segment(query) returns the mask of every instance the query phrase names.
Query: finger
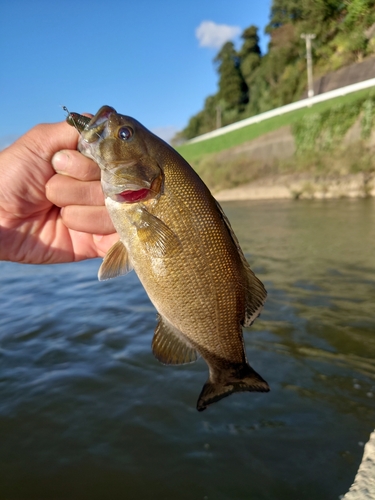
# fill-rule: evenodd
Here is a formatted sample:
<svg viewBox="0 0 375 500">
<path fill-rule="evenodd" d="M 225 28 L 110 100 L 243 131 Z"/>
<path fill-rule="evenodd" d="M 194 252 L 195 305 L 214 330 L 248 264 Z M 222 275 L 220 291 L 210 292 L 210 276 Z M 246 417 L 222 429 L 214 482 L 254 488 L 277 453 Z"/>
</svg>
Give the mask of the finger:
<svg viewBox="0 0 375 500">
<path fill-rule="evenodd" d="M 108 250 L 119 240 L 119 236 L 116 232 L 112 234 L 106 235 L 93 235 L 93 240 L 97 250 L 98 254 L 100 257 L 104 257 Z"/>
<path fill-rule="evenodd" d="M 67 149 L 75 150 L 76 149 L 79 136 L 78 132 L 72 127 L 65 122 L 58 122 L 60 123 L 48 124 L 39 124 L 26 133 L 23 139 L 28 144 L 28 148 L 45 161 L 50 162 L 52 157 L 56 151 Z"/>
<path fill-rule="evenodd" d="M 71 205 L 61 209 L 61 216 L 64 223 L 67 227 L 76 231 L 105 235 L 111 234 L 115 232 L 115 230 L 105 207 L 81 206 Z"/>
<path fill-rule="evenodd" d="M 97 206 L 104 205 L 104 197 L 101 186 L 100 181 L 92 181 L 84 182 L 64 175 L 56 174 L 46 183 L 46 198 L 52 203 L 60 207 L 65 207 L 69 205 L 88 205 Z"/>
<path fill-rule="evenodd" d="M 56 153 L 52 158 L 52 165 L 55 171 L 60 174 L 69 176 L 83 181 L 100 180 L 100 169 L 94 161 L 86 157 L 77 151 L 71 150 L 63 150 Z"/>
</svg>

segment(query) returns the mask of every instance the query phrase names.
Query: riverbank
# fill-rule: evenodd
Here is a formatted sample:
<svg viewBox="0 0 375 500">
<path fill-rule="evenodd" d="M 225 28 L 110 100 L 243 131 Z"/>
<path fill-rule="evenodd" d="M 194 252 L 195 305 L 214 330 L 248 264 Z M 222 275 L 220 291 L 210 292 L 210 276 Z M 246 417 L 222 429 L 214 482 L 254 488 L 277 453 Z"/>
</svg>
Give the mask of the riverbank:
<svg viewBox="0 0 375 500">
<path fill-rule="evenodd" d="M 375 196 L 375 174 L 366 172 L 359 173 L 337 176 L 339 175 L 315 175 L 306 173 L 296 174 L 284 174 L 267 176 L 252 182 L 241 185 L 233 188 L 221 190 L 213 194 L 218 201 L 251 200 L 284 199 L 315 199 L 348 198 L 361 198 Z"/>
<path fill-rule="evenodd" d="M 324 110 L 314 107 L 306 111 L 305 116 L 295 116 L 290 123 L 254 137 L 248 132 L 248 140 L 219 151 L 213 152 L 208 149 L 195 156 L 193 151 L 186 150 L 186 158 L 220 201 L 243 199 L 249 200 L 278 199 L 362 198 L 375 195 L 375 95 L 358 97 L 355 102 L 344 102 Z M 259 132 L 262 124 L 258 124 L 252 133 Z M 222 148 L 226 143 L 223 136 Z M 191 145 L 198 147 L 200 143 Z"/>
</svg>

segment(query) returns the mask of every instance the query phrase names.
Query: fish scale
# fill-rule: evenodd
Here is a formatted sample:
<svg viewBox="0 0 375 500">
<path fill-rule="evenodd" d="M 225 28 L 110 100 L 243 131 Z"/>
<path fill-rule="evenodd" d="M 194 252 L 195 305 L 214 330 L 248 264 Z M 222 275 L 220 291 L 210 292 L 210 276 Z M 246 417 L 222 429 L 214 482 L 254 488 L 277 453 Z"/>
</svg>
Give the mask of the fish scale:
<svg viewBox="0 0 375 500">
<path fill-rule="evenodd" d="M 190 297 L 190 301 L 186 306 L 185 310 L 189 325 L 180 328 L 185 329 L 189 326 L 191 338 L 198 341 L 198 336 L 202 347 L 209 348 L 212 341 L 212 337 L 217 330 L 222 331 L 222 342 L 217 347 L 216 353 L 223 356 L 230 350 L 234 351 L 238 344 L 233 342 L 233 337 L 240 329 L 238 320 L 234 323 L 233 316 L 237 314 L 236 293 L 230 293 L 226 290 L 221 291 L 218 285 L 222 285 L 222 277 L 225 272 L 227 285 L 232 281 L 237 285 L 235 278 L 230 275 L 233 270 L 233 262 L 226 248 L 222 237 L 225 233 L 217 231 L 215 221 L 201 200 L 197 197 L 196 209 L 201 215 L 200 223 L 196 229 L 194 236 L 190 233 L 186 233 L 185 253 L 180 258 L 177 266 L 173 262 L 173 269 L 179 273 L 175 285 L 184 277 L 185 286 L 181 291 L 184 297 Z M 161 297 L 159 286 L 155 293 L 155 302 L 161 302 L 157 306 L 158 310 L 163 310 L 163 304 L 170 295 L 170 283 L 165 295 Z M 174 227 L 170 209 L 167 210 L 168 217 L 163 219 L 172 228 Z M 239 362 L 243 361 L 243 349 L 238 349 L 240 356 L 235 359 Z M 211 289 L 215 292 L 207 296 L 205 292 Z M 149 290 L 151 285 L 145 284 L 145 288 Z M 194 238 L 198 244 L 192 245 Z M 180 295 L 177 300 L 181 303 Z M 200 307 L 203 302 L 204 308 Z M 205 208 L 207 215 L 203 212 Z M 193 323 L 191 317 L 195 319 Z M 166 179 L 166 183 L 170 180 Z"/>
<path fill-rule="evenodd" d="M 104 105 L 90 121 L 78 120 L 82 125 L 80 131 L 79 150 L 85 155 L 95 160 L 102 170 L 102 183 L 107 209 L 121 240 L 108 251 L 99 271 L 99 279 L 107 279 L 125 273 L 134 268 L 150 299 L 158 311 L 158 320 L 152 344 L 153 354 L 164 364 L 180 364 L 195 361 L 199 353 L 209 366 L 209 377 L 198 398 L 197 409 L 201 411 L 211 404 L 235 392 L 252 391 L 268 392 L 268 383 L 247 363 L 241 326 L 249 326 L 260 313 L 266 298 L 266 292 L 263 285 L 250 269 L 226 216 L 203 182 L 187 162 L 172 148 L 132 118 L 118 113 L 111 107 Z"/>
</svg>

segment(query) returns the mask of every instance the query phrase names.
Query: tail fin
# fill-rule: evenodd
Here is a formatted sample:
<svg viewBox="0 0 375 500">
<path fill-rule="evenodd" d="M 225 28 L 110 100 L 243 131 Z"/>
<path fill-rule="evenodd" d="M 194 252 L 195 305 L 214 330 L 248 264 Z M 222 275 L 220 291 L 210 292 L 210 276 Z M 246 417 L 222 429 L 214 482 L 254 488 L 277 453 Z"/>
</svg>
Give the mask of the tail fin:
<svg viewBox="0 0 375 500">
<path fill-rule="evenodd" d="M 223 377 L 223 373 L 220 374 L 220 381 L 214 382 L 210 378 L 203 387 L 197 402 L 197 410 L 201 411 L 205 410 L 207 406 L 233 393 L 238 392 L 252 391 L 257 392 L 268 392 L 270 389 L 266 381 L 247 364 L 241 368 L 240 373 L 237 377 L 233 376 L 233 371 L 227 378 Z"/>
</svg>

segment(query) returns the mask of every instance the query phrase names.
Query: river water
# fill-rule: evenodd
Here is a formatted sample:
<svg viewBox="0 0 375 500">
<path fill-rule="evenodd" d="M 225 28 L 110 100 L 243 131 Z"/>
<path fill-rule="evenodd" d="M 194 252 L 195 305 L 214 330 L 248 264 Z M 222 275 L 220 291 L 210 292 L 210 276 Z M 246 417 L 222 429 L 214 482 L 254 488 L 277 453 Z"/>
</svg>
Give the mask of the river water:
<svg viewBox="0 0 375 500">
<path fill-rule="evenodd" d="M 67 265 L 35 266 L 0 263 L 0 500 L 115 500 L 119 499 L 238 500 L 314 500 L 337 499 L 348 490 L 361 460 L 364 445 L 375 426 L 375 200 L 234 202 L 223 204 L 252 268 L 265 284 L 269 294 L 263 314 L 244 335 L 250 364 L 270 383 L 271 393 L 236 393 L 198 414 L 194 406 L 208 372 L 204 361 L 181 367 L 162 366 L 152 355 L 150 345 L 157 315 L 134 273 L 100 284 L 96 277 L 99 260 Z"/>
</svg>

